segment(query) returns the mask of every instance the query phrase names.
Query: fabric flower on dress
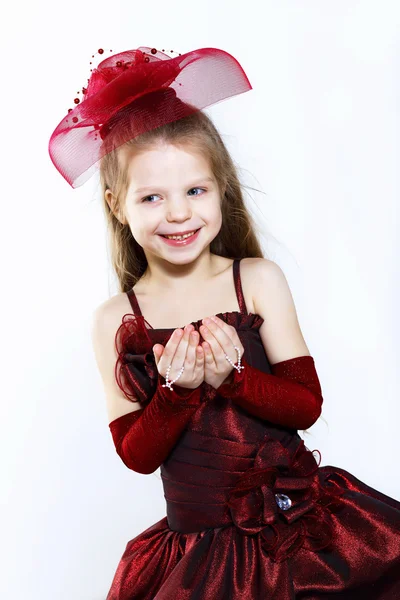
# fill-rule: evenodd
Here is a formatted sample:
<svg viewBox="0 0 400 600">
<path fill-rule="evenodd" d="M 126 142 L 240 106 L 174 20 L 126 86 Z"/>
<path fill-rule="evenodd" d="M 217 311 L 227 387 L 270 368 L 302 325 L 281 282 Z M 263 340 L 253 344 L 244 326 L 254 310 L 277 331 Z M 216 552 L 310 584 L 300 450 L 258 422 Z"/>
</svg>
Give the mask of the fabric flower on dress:
<svg viewBox="0 0 400 600">
<path fill-rule="evenodd" d="M 122 317 L 122 322 L 115 335 L 115 347 L 118 357 L 115 366 L 115 379 L 119 387 L 124 393 L 127 399 L 145 404 L 149 402 L 156 391 L 159 374 L 157 368 L 150 338 L 142 316 L 138 316 L 128 313 Z"/>
<path fill-rule="evenodd" d="M 330 512 L 334 512 L 342 505 L 338 498 L 344 494 L 345 489 L 335 485 L 321 484 L 318 474 L 318 469 L 321 456 L 320 451 L 318 464 L 312 452 L 305 447 L 304 441 L 294 437 L 290 445 L 286 448 L 278 441 L 269 436 L 261 445 L 255 459 L 254 466 L 242 475 L 229 495 L 227 506 L 234 523 L 241 533 L 248 535 L 261 534 L 261 545 L 266 554 L 276 562 L 282 562 L 294 554 L 302 547 L 316 552 L 328 546 L 333 537 L 333 528 Z"/>
</svg>

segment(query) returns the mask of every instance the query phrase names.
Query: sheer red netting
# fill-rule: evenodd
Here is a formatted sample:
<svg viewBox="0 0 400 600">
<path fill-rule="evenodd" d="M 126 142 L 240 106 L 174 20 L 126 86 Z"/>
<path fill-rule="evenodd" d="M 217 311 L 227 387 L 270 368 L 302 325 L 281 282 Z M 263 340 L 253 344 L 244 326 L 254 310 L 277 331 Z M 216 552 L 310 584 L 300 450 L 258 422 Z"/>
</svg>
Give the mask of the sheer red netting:
<svg viewBox="0 0 400 600">
<path fill-rule="evenodd" d="M 228 98 L 253 89 L 246 74 L 236 59 L 227 52 L 214 48 L 200 48 L 172 58 L 159 50 L 142 47 L 113 55 L 102 61 L 92 73 L 87 88 L 83 88 L 85 98 L 62 119 L 52 134 L 49 143 L 49 153 L 54 166 L 73 188 L 80 186 L 91 177 L 98 168 L 98 162 L 103 156 L 139 134 L 177 120 Z"/>
</svg>

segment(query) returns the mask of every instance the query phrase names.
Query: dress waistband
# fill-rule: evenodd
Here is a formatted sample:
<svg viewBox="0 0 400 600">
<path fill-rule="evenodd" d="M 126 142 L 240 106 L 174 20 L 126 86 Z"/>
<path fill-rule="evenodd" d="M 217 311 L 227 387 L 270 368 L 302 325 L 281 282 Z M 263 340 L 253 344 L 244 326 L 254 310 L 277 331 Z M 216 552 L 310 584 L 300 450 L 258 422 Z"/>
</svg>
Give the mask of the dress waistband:
<svg viewBox="0 0 400 600">
<path fill-rule="evenodd" d="M 315 551 L 326 547 L 332 539 L 333 529 L 330 513 L 342 505 L 337 498 L 344 493 L 344 489 L 327 480 L 323 481 L 323 470 L 319 469 L 321 457 L 319 450 L 310 451 L 299 436 L 294 436 L 287 447 L 275 439 L 268 437 L 261 443 L 254 458 L 250 456 L 212 455 L 214 469 L 178 461 L 176 467 L 168 466 L 169 475 L 164 471 L 162 475 L 167 506 L 167 518 L 171 530 L 188 533 L 233 525 L 245 536 L 261 533 L 263 549 L 276 561 L 285 560 L 302 545 Z M 185 481 L 179 481 L 172 476 L 175 469 Z M 319 453 L 319 463 L 314 456 L 314 451 Z M 225 462 L 225 469 L 221 469 L 221 461 Z M 184 463 L 187 467 L 186 475 L 183 467 Z M 249 447 L 246 452 L 251 455 Z"/>
</svg>

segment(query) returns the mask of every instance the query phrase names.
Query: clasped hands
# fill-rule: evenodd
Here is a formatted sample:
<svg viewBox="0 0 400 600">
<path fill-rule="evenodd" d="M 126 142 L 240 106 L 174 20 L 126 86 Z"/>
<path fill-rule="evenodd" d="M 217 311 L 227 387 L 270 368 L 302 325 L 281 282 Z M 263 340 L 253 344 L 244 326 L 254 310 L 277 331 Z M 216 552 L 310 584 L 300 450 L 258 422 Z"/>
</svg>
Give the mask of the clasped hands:
<svg viewBox="0 0 400 600">
<path fill-rule="evenodd" d="M 201 335 L 205 341 L 195 347 L 194 361 L 203 358 L 204 370 L 203 380 L 211 386 L 216 389 L 221 385 L 232 381 L 234 368 L 226 358 L 225 354 L 230 357 L 235 365 L 238 361 L 238 356 L 234 346 L 238 346 L 242 358 L 244 349 L 235 328 L 229 325 L 215 315 L 209 318 L 202 319 L 202 325 L 199 329 Z M 163 369 L 172 364 L 175 354 L 179 354 L 178 350 L 181 343 L 186 343 L 188 352 L 194 341 L 199 339 L 199 335 L 192 324 L 188 324 L 184 329 L 176 329 L 164 347 L 162 344 L 155 344 L 153 348 L 158 368 L 165 352 L 167 353 L 167 363 L 163 365 Z M 174 365 L 169 376 L 171 381 L 176 377 L 179 370 L 185 361 L 185 355 L 180 348 L 180 364 Z M 178 386 L 185 373 L 175 382 Z"/>
</svg>

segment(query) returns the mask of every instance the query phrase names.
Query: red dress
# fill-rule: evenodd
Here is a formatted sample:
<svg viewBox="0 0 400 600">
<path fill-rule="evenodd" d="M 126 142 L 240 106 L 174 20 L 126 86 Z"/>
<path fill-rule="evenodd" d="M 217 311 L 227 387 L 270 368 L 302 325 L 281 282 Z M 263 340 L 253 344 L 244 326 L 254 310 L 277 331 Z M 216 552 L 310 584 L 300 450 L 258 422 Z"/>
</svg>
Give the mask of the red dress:
<svg viewBox="0 0 400 600">
<path fill-rule="evenodd" d="M 296 599 L 319 600 L 400 600 L 400 502 L 372 488 L 344 469 L 333 466 L 320 466 L 314 455 L 305 445 L 297 431 L 278 426 L 251 415 L 203 383 L 204 401 L 192 416 L 180 439 L 160 468 L 166 502 L 166 516 L 128 542 L 118 565 L 106 600 L 289 600 Z M 217 315 L 237 329 L 248 363 L 267 373 L 271 370 L 259 333 L 264 318 L 246 311 L 240 278 L 240 260 L 233 262 L 234 281 L 240 310 Z M 137 364 L 142 363 L 156 342 L 165 344 L 174 329 L 153 329 L 143 318 L 132 290 L 128 294 L 134 313 L 133 318 L 147 324 L 143 338 L 137 338 Z M 245 487 L 238 486 L 238 478 L 251 467 L 254 474 Z M 199 330 L 200 320 L 192 324 Z M 249 509 L 254 518 L 248 519 Z"/>
</svg>

